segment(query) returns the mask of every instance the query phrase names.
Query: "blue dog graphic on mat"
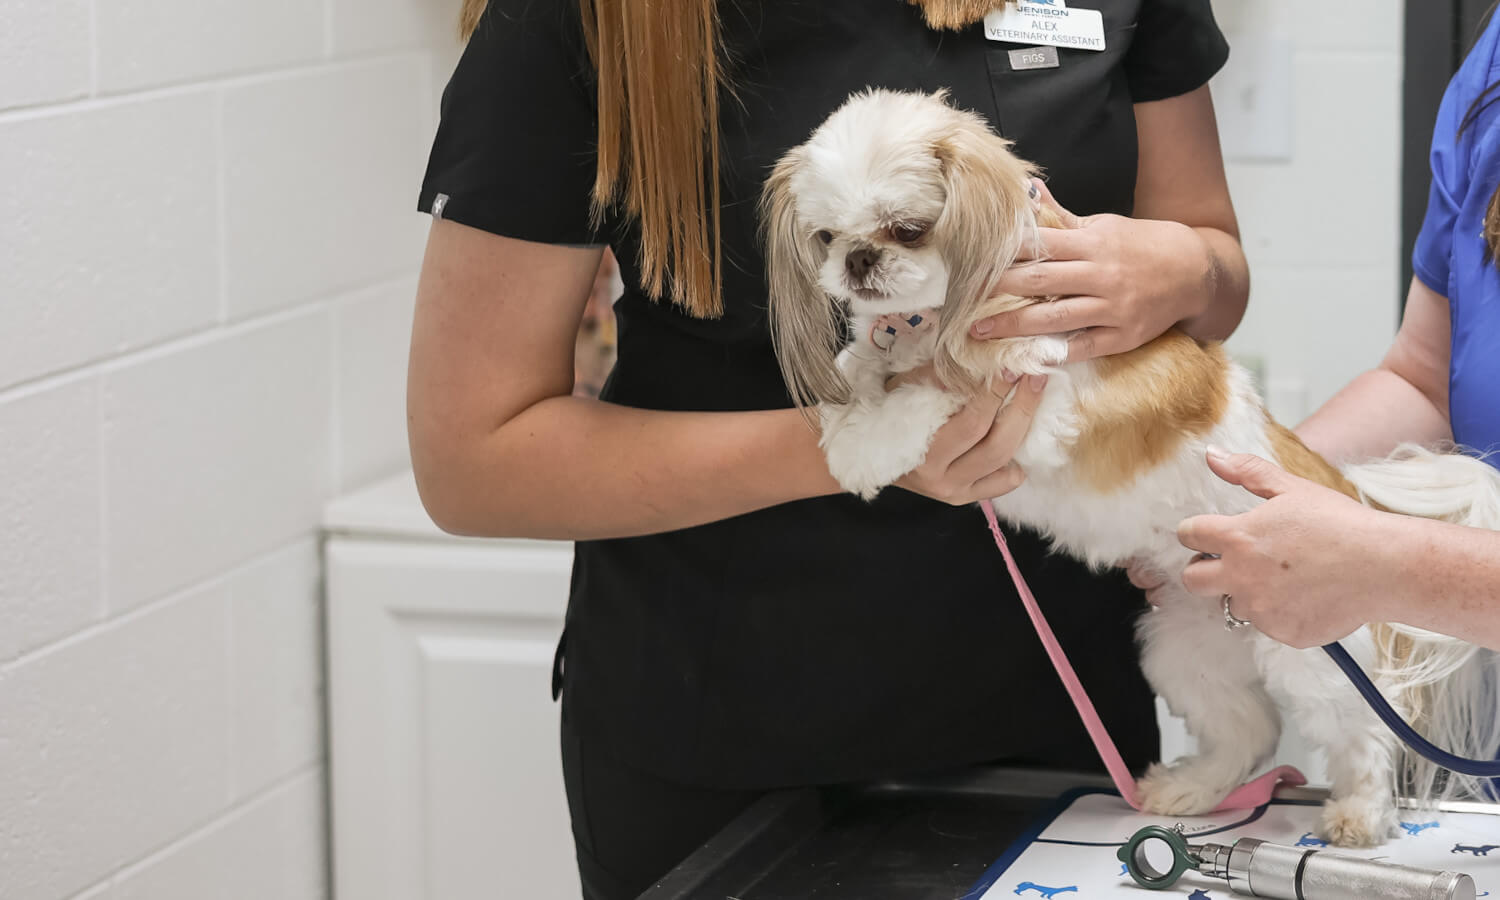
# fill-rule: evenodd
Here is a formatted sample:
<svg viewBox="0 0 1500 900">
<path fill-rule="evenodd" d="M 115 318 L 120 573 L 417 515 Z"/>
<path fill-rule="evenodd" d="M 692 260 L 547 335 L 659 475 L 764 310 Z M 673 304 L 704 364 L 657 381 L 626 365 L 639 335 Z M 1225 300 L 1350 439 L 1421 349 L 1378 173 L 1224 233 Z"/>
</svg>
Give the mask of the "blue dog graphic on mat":
<svg viewBox="0 0 1500 900">
<path fill-rule="evenodd" d="M 1456 844 L 1451 853 L 1456 854 L 1469 853 L 1477 857 L 1487 857 L 1492 850 L 1500 849 L 1500 845 L 1486 845 L 1472 846 Z"/>
<path fill-rule="evenodd" d="M 1028 891 L 1035 891 L 1045 900 L 1050 900 L 1060 894 L 1068 892 L 1077 892 L 1078 888 L 1074 886 L 1056 888 L 1046 887 L 1030 882 L 1023 882 L 1016 887 L 1014 894 L 1021 895 Z"/>
<path fill-rule="evenodd" d="M 1419 836 L 1423 831 L 1440 827 L 1439 823 L 1434 821 L 1425 823 L 1415 823 L 1401 822 L 1400 826 L 1409 836 Z"/>
<path fill-rule="evenodd" d="M 1296 846 L 1303 847 L 1327 847 L 1327 842 L 1317 838 L 1310 832 L 1304 834 L 1298 841 Z"/>
<path fill-rule="evenodd" d="M 1197 889 L 1188 898 L 1188 900 L 1212 900 L 1211 896 L 1205 889 Z"/>
</svg>

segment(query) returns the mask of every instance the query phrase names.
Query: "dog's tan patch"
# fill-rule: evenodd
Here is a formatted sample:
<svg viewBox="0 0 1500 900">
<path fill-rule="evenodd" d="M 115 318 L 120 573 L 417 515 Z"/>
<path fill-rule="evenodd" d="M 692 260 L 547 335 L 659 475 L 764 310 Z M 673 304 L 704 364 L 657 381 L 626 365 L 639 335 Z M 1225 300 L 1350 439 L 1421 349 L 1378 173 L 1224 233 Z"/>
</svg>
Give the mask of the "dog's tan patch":
<svg viewBox="0 0 1500 900">
<path fill-rule="evenodd" d="M 1335 467 L 1305 445 L 1293 432 L 1272 420 L 1268 426 L 1267 435 L 1276 463 L 1288 472 L 1358 500 L 1358 491 Z"/>
<path fill-rule="evenodd" d="M 1071 451 L 1076 471 L 1090 488 L 1103 494 L 1122 489 L 1143 473 L 1176 455 L 1184 440 L 1205 435 L 1222 419 L 1229 400 L 1228 361 L 1219 344 L 1198 342 L 1174 328 L 1136 350 L 1095 360 L 1096 383 L 1081 392 L 1076 409 L 1084 426 Z"/>
</svg>

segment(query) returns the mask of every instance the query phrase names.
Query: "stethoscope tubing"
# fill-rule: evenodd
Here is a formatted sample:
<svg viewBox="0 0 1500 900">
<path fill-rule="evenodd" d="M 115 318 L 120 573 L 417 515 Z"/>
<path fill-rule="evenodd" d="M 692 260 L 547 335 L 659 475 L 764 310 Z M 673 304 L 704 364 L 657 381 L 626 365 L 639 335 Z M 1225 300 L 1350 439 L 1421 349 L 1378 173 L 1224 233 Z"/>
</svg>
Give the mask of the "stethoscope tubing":
<svg viewBox="0 0 1500 900">
<path fill-rule="evenodd" d="M 1323 646 L 1324 650 L 1342 670 L 1379 718 L 1405 743 L 1420 755 L 1444 768 L 1463 775 L 1482 777 L 1500 777 L 1500 760 L 1477 760 L 1460 757 L 1436 746 L 1421 735 L 1394 710 L 1369 677 L 1341 644 L 1336 642 Z"/>
</svg>

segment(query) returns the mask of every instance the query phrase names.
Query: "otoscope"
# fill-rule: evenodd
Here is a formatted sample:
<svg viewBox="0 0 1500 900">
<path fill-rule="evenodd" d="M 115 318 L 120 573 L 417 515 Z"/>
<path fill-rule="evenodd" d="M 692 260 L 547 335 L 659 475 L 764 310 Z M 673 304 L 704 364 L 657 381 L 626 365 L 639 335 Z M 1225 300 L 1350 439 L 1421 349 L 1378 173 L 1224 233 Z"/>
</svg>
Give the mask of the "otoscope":
<svg viewBox="0 0 1500 900">
<path fill-rule="evenodd" d="M 1231 890 L 1239 894 L 1277 900 L 1476 900 L 1476 886 L 1468 874 L 1446 871 L 1441 872 L 1369 860 L 1311 849 L 1278 845 L 1251 838 L 1240 838 L 1231 847 L 1215 844 L 1188 845 L 1179 824 L 1175 830 L 1153 825 L 1139 830 L 1116 854 L 1136 883 L 1147 889 L 1162 890 L 1172 886 L 1187 871 L 1194 870 L 1207 877 L 1226 880 Z M 1153 840 L 1170 846 L 1174 862 L 1170 870 L 1162 873 L 1147 859 L 1147 850 Z"/>
</svg>

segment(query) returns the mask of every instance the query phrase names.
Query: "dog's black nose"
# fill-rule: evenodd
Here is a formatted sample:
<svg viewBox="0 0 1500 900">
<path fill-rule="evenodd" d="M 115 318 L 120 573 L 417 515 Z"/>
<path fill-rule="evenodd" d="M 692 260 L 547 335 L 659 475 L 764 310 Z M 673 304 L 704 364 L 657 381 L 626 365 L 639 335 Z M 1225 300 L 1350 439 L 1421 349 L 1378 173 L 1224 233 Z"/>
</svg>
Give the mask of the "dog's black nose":
<svg viewBox="0 0 1500 900">
<path fill-rule="evenodd" d="M 846 270 L 853 277 L 862 278 L 876 265 L 880 257 L 879 251 L 871 248 L 858 248 L 846 254 Z"/>
</svg>

